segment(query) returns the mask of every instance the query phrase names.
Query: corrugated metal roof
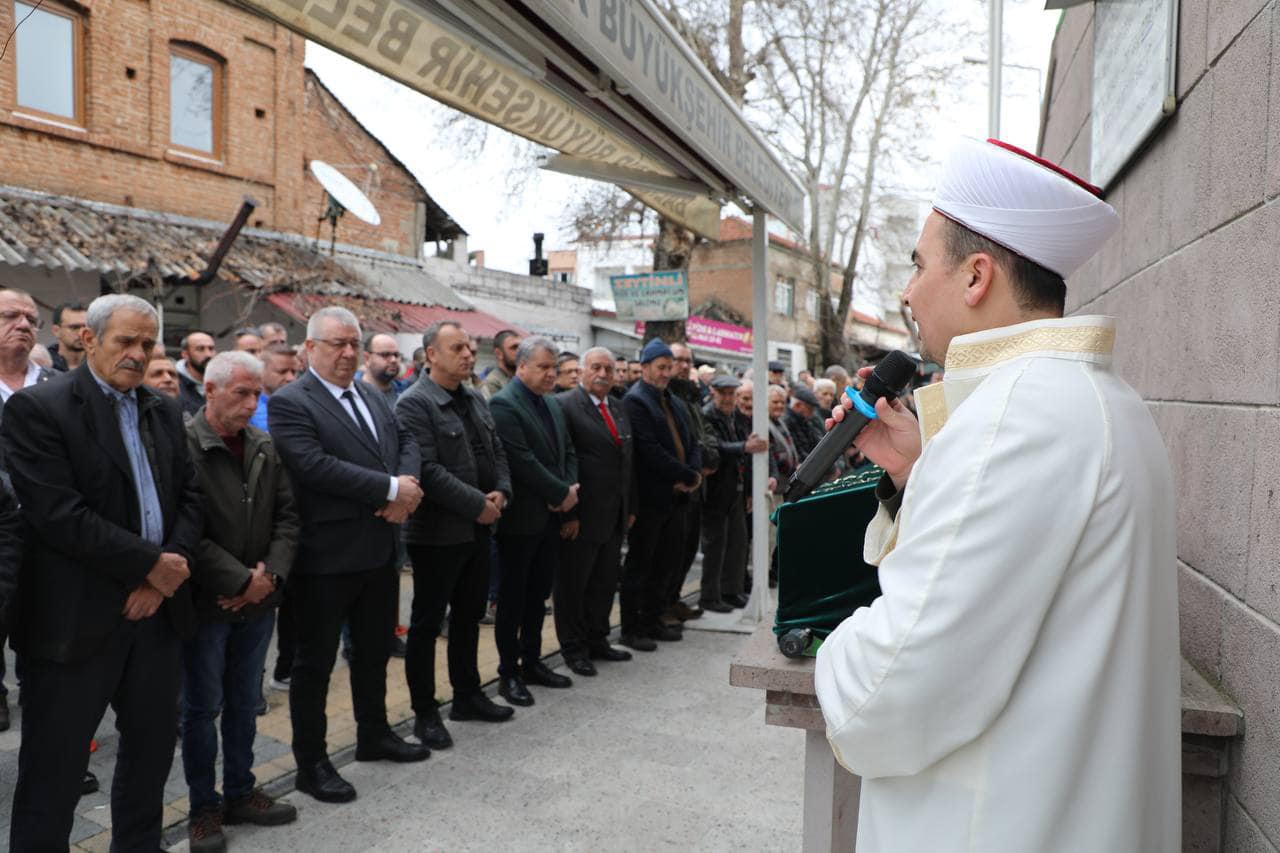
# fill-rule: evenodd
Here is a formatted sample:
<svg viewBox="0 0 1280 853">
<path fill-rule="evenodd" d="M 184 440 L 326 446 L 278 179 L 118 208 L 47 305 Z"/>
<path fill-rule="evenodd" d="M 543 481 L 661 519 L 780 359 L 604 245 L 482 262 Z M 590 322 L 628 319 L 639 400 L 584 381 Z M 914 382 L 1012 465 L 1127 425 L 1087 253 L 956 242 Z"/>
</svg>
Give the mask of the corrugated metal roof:
<svg viewBox="0 0 1280 853">
<path fill-rule="evenodd" d="M 473 310 L 474 305 L 411 259 L 400 260 L 383 255 L 349 249 L 338 249 L 336 258 L 345 268 L 353 270 L 382 298 L 404 303 L 426 306 L 437 306 L 463 311 Z"/>
<path fill-rule="evenodd" d="M 122 281 L 150 276 L 152 270 L 164 279 L 198 279 L 227 225 L 4 187 L 0 187 L 0 259 L 7 263 L 97 273 Z M 220 270 L 220 279 L 267 290 L 324 287 L 359 293 L 367 288 L 358 275 L 303 244 L 242 233 L 232 246 Z"/>
<path fill-rule="evenodd" d="M 96 272 L 120 282 L 149 277 L 151 269 L 164 279 L 193 280 L 200 275 L 226 228 L 225 224 L 0 186 L 0 262 L 76 271 Z M 349 246 L 339 247 L 334 256 L 315 249 L 304 237 L 246 228 L 232 245 L 217 275 L 223 280 L 264 290 L 389 300 L 410 305 L 470 312 L 474 306 L 414 260 Z"/>
<path fill-rule="evenodd" d="M 490 339 L 503 329 L 514 329 L 524 335 L 524 331 L 495 316 L 476 309 L 456 310 L 445 307 L 410 304 L 390 300 L 350 298 L 305 294 L 276 293 L 268 297 L 271 303 L 303 323 L 314 311 L 327 304 L 341 304 L 357 315 L 365 332 L 421 333 L 434 322 L 445 320 L 457 321 L 472 337 Z"/>
</svg>

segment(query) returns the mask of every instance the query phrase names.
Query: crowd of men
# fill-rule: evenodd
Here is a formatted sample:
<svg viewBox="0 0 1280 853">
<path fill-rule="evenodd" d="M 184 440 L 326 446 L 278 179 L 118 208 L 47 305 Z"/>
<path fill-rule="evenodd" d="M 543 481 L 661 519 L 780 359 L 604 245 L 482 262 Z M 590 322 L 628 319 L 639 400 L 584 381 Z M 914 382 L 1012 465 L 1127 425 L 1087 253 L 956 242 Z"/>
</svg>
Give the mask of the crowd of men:
<svg viewBox="0 0 1280 853">
<path fill-rule="evenodd" d="M 769 364 L 769 436 L 751 433 L 752 382 L 695 366 L 688 345 L 651 340 L 635 362 L 599 347 L 567 354 L 548 339 L 505 330 L 494 337 L 495 368 L 477 378 L 475 341 L 456 321 L 428 328 L 410 369 L 390 334 L 364 335 L 352 312 L 332 305 L 310 316 L 303 345 L 293 349 L 279 323 L 238 330 L 224 353 L 205 331 L 186 334 L 175 362 L 160 343 L 158 312 L 141 298 L 119 293 L 57 307 L 52 318 L 53 347 L 37 352 L 40 312 L 29 293 L 6 288 L 0 297 L 0 628 L 12 636 L 23 713 L 19 769 L 10 822 L 11 850 L 65 849 L 80 794 L 98 787 L 88 768 L 89 744 L 109 704 L 120 735 L 111 801 L 114 850 L 158 849 L 166 780 L 178 737 L 190 799 L 192 851 L 225 850 L 227 824 L 280 825 L 297 819 L 296 809 L 263 793 L 252 774 L 254 741 L 272 632 L 279 635 L 271 685 L 288 690 L 297 789 L 323 802 L 350 802 L 357 794 L 328 759 L 326 701 L 340 645 L 349 662 L 359 761 L 416 762 L 453 743 L 436 701 L 436 638 L 446 632 L 451 719 L 501 723 L 536 701 L 532 688 L 569 689 L 573 681 L 541 660 L 548 598 L 566 668 L 581 678 L 680 638 L 685 621 L 746 606 L 751 454 L 767 453 L 773 496 L 816 442 L 847 374 L 784 385 L 782 364 Z M 403 653 L 417 737 L 406 740 L 391 730 L 385 706 L 388 658 Z M 481 623 L 491 617 L 498 654 L 500 705 L 483 692 L 477 661 Z M 397 638 L 400 569 L 408 565 L 415 581 L 407 641 Z M 700 549 L 704 560 L 698 606 L 682 600 L 686 577 Z M 612 606 L 620 590 L 621 648 L 610 643 Z M 0 655 L 0 731 L 10 726 Z"/>
</svg>

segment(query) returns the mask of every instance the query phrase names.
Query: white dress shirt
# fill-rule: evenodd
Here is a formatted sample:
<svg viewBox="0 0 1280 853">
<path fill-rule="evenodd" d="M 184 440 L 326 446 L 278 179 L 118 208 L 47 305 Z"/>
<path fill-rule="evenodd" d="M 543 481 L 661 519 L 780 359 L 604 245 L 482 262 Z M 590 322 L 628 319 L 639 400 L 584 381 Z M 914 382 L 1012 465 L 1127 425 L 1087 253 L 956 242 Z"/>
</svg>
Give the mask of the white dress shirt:
<svg viewBox="0 0 1280 853">
<path fill-rule="evenodd" d="M 339 405 L 350 417 L 353 423 L 360 427 L 359 422 L 347 401 L 343 396 L 347 391 L 351 392 L 358 410 L 377 440 L 378 434 L 376 423 L 366 403 L 352 382 L 345 388 L 330 382 L 321 377 L 313 368 L 308 368 L 314 377 L 332 394 Z M 398 479 L 394 475 L 390 477 L 390 485 L 387 500 L 394 501 L 398 494 Z"/>
<path fill-rule="evenodd" d="M 22 386 L 23 388 L 32 386 L 37 383 L 41 370 L 40 366 L 33 362 L 29 362 L 27 371 Z M 0 379 L 0 403 L 7 403 L 8 399 L 19 389 L 12 389 Z"/>
</svg>

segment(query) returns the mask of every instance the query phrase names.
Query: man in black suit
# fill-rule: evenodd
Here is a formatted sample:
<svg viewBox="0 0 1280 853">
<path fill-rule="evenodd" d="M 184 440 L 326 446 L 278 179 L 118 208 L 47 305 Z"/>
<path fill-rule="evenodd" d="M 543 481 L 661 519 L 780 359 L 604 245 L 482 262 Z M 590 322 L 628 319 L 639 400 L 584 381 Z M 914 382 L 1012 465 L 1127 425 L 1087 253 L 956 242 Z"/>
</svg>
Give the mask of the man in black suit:
<svg viewBox="0 0 1280 853">
<path fill-rule="evenodd" d="M 557 350 L 548 338 L 534 337 L 523 339 L 516 353 L 516 376 L 490 401 L 493 417 L 509 462 L 514 495 L 500 522 L 497 539 L 502 566 L 498 595 L 495 635 L 500 658 L 500 694 L 512 704 L 525 706 L 534 704 L 527 683 L 562 689 L 571 686 L 571 679 L 554 672 L 541 661 L 541 636 L 545 615 L 545 601 L 551 592 L 558 559 L 560 532 L 558 513 L 567 513 L 578 503 L 577 461 L 559 403 L 549 395 L 556 380 Z"/>
<path fill-rule="evenodd" d="M 13 394 L 25 387 L 50 380 L 57 374 L 51 369 L 35 364 L 31 359 L 31 353 L 36 343 L 36 333 L 41 324 L 37 307 L 33 297 L 27 291 L 6 288 L 0 290 L 0 417 L 4 405 Z M 6 671 L 3 650 L 7 632 L 0 613 L 0 732 L 10 729 L 10 711 L 7 700 L 7 687 L 3 684 Z M 3 465 L 3 456 L 0 452 L 0 489 L 12 495 L 12 489 Z M 93 779 L 90 773 L 86 778 L 86 783 Z M 20 665 L 15 668 L 21 676 Z"/>
<path fill-rule="evenodd" d="M 159 326 L 155 309 L 137 297 L 116 293 L 93 300 L 82 337 L 88 358 L 77 370 L 13 395 L 6 404 L 2 430 L 6 460 L 25 523 L 25 544 L 14 638 L 24 663 L 22 741 L 10 832 L 10 850 L 65 849 L 88 760 L 88 746 L 109 702 L 115 710 L 120 742 L 112 793 L 113 849 L 154 851 L 160 845 L 164 787 L 174 754 L 180 649 L 195 627 L 187 563 L 201 535 L 201 504 L 178 403 L 140 386 Z"/>
<path fill-rule="evenodd" d="M 553 589 L 555 626 L 567 667 L 576 674 L 592 677 L 597 672 L 591 660 L 629 661 L 631 654 L 609 645 L 610 615 L 618 582 L 622 540 L 634 519 L 631 508 L 634 504 L 632 469 L 633 442 L 629 420 L 622 405 L 609 395 L 614 381 L 615 361 L 608 349 L 596 346 L 582 356 L 581 385 L 557 395 L 577 457 L 581 486 L 578 505 L 566 513 L 561 525 L 560 563 Z"/>
<path fill-rule="evenodd" d="M 673 352 L 667 344 L 656 338 L 647 343 L 641 355 L 642 378 L 631 387 L 623 401 L 633 429 L 639 502 L 624 569 L 621 594 L 622 644 L 643 652 L 656 649 L 655 640 L 672 641 L 681 639 L 680 631 L 659 621 L 670 576 L 682 568 L 685 540 L 683 509 L 691 493 L 702 485 L 702 455 L 684 405 L 667 390 L 673 370 Z"/>
<path fill-rule="evenodd" d="M 489 582 L 491 532 L 511 497 L 512 487 L 506 456 L 487 403 L 469 380 L 475 361 L 474 344 L 460 323 L 442 320 L 426 329 L 422 340 L 431 369 L 401 395 L 395 411 L 401 430 L 419 442 L 424 500 L 406 526 L 405 536 L 414 574 L 414 592 L 405 666 L 415 718 L 415 735 L 432 749 L 447 749 L 453 742 L 441 719 L 435 697 L 435 647 L 445 613 L 449 608 L 448 669 L 453 692 L 450 719 L 499 722 L 512 718 L 514 709 L 496 704 L 482 692 L 477 660 L 480 620 L 485 612 Z"/>
<path fill-rule="evenodd" d="M 292 481 L 302 527 L 297 557 L 289 582 L 296 627 L 296 652 L 290 683 L 290 705 L 298 790 L 326 802 L 345 802 L 355 798 L 356 790 L 340 776 L 326 756 L 326 700 L 343 622 L 348 621 L 352 637 L 350 680 L 357 727 L 356 760 L 421 761 L 430 755 L 426 746 L 408 743 L 393 733 L 387 721 L 385 698 L 386 670 L 397 613 L 397 557 L 399 527 L 421 501 L 419 449 L 412 436 L 399 432 L 393 412 L 381 394 L 354 379 L 363 340 L 356 317 L 343 307 L 329 306 L 316 311 L 308 321 L 306 347 L 310 369 L 272 396 L 267 407 L 270 433 Z"/>
</svg>

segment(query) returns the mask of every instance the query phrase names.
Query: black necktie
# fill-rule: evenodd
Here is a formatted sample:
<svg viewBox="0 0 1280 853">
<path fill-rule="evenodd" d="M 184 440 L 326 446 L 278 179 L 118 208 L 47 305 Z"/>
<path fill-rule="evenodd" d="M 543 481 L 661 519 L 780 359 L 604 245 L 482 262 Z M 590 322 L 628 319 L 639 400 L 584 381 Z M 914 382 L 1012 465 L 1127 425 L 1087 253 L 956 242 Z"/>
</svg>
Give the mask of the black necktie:
<svg viewBox="0 0 1280 853">
<path fill-rule="evenodd" d="M 370 426 L 361 413 L 356 403 L 353 391 L 349 389 L 342 393 L 342 397 L 347 401 L 354 415 L 356 421 L 361 429 L 375 446 L 377 445 L 377 439 Z"/>
</svg>

